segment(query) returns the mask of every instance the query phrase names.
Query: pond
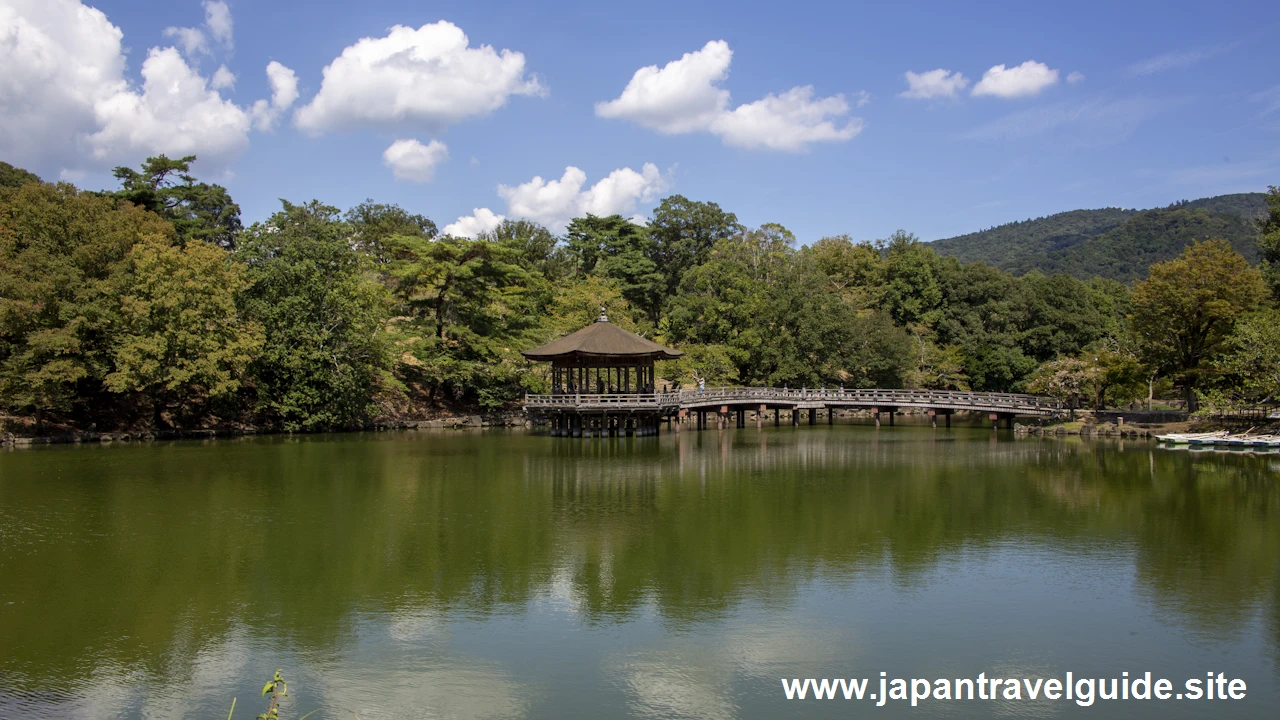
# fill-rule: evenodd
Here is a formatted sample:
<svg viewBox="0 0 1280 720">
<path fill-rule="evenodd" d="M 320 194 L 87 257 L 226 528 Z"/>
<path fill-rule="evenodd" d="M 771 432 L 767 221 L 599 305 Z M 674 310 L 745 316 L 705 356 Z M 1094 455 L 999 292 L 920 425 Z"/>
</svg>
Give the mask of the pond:
<svg viewBox="0 0 1280 720">
<path fill-rule="evenodd" d="M 0 716 L 46 718 L 222 718 L 236 697 L 236 717 L 251 718 L 267 706 L 257 693 L 278 667 L 291 687 L 280 716 L 320 718 L 608 718 L 938 717 L 1271 718 L 1280 698 L 1280 455 L 1173 451 L 1147 443 L 1024 438 L 985 429 L 835 425 L 670 433 L 656 437 L 572 440 L 514 431 L 427 431 L 46 448 L 0 453 Z M 844 700 L 787 699 L 784 680 L 868 679 L 867 695 L 878 692 L 882 673 L 890 680 L 980 678 L 1027 679 L 1019 700 L 999 685 L 997 699 Z M 1067 678 L 1169 678 L 1175 690 L 1210 673 L 1242 681 L 1244 698 L 1171 700 L 1028 698 L 1035 679 Z"/>
</svg>

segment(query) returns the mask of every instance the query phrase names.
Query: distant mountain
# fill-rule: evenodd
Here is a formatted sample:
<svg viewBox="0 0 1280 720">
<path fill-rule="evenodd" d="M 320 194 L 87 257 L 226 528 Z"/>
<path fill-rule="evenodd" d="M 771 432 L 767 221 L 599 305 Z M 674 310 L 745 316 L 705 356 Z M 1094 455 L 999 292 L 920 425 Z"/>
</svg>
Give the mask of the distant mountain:
<svg viewBox="0 0 1280 720">
<path fill-rule="evenodd" d="M 981 261 L 1020 276 L 1035 269 L 1047 274 L 1065 272 L 1081 278 L 1100 276 L 1127 282 L 1145 276 L 1149 264 L 1174 258 L 1193 240 L 1220 238 L 1228 241 L 1251 262 L 1258 261 L 1256 219 L 1266 216 L 1267 206 L 1264 193 L 1244 193 L 1180 202 L 1161 209 L 1143 210 L 1112 208 L 1067 211 L 1046 217 L 1012 223 L 931 243 L 935 251 L 967 262 Z"/>
</svg>

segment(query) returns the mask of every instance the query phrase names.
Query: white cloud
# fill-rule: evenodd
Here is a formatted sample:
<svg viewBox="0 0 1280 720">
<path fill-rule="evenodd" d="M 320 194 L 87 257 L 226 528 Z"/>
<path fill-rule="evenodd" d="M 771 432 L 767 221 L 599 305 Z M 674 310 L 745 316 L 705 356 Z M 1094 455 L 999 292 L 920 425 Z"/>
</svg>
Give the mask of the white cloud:
<svg viewBox="0 0 1280 720">
<path fill-rule="evenodd" d="M 862 107 L 870 103 L 872 99 L 871 95 L 868 91 L 860 90 L 856 95 L 855 107 Z"/>
<path fill-rule="evenodd" d="M 221 65 L 215 72 L 210 81 L 210 85 L 215 89 L 226 89 L 233 88 L 237 77 L 224 65 Z"/>
<path fill-rule="evenodd" d="M 715 85 L 727 78 L 733 54 L 726 41 L 709 41 L 701 50 L 684 54 L 680 59 L 669 62 L 662 68 L 652 65 L 638 69 L 619 97 L 610 101 L 596 103 L 595 113 L 600 117 L 626 119 L 667 134 L 685 133 L 709 129 L 728 106 L 730 98 L 729 92 Z"/>
<path fill-rule="evenodd" d="M 725 144 L 752 149 L 764 149 L 788 151 L 802 151 L 810 143 L 849 140 L 862 131 L 862 121 L 856 117 L 838 128 L 830 118 L 844 116 L 850 108 L 842 96 L 813 99 L 813 87 L 798 87 L 779 95 L 769 95 L 758 101 L 740 106 L 720 116 L 713 126 L 713 131 L 721 135 Z"/>
<path fill-rule="evenodd" d="M 1033 60 L 1029 60 L 1011 69 L 1002 64 L 989 68 L 971 92 L 975 96 L 994 96 L 1004 98 L 1015 98 L 1036 95 L 1044 89 L 1057 83 L 1059 78 L 1059 70 L 1051 69 L 1045 64 Z"/>
<path fill-rule="evenodd" d="M 473 238 L 496 229 L 505 220 L 505 216 L 496 214 L 487 208 L 474 208 L 472 215 L 459 217 L 455 222 L 445 226 L 442 230 L 442 234 L 458 237 Z"/>
<path fill-rule="evenodd" d="M 863 125 L 856 117 L 837 128 L 836 121 L 849 113 L 849 106 L 842 95 L 813 99 L 813 87 L 796 87 L 779 95 L 771 94 L 758 101 L 730 109 L 730 93 L 717 85 L 727 79 L 733 53 L 725 41 L 716 40 L 661 67 L 653 65 L 638 69 L 617 99 L 596 103 L 595 110 L 598 117 L 625 119 L 666 134 L 679 134 L 704 131 L 719 135 L 726 144 L 742 147 L 794 151 L 803 151 L 809 143 L 847 140 L 859 133 Z M 864 92 L 857 102 L 864 105 L 866 96 Z"/>
<path fill-rule="evenodd" d="M 1127 70 L 1127 74 L 1134 77 L 1142 77 L 1174 69 L 1182 69 L 1190 67 L 1215 56 L 1228 52 L 1234 48 L 1236 44 L 1228 44 L 1190 50 L 1169 52 L 1143 60 L 1132 65 Z"/>
<path fill-rule="evenodd" d="M 426 146 L 416 139 L 398 139 L 383 152 L 383 161 L 386 166 L 391 168 L 396 179 L 418 182 L 426 182 L 432 179 L 436 166 L 448 158 L 448 150 L 445 144 L 433 138 Z"/>
<path fill-rule="evenodd" d="M 1085 80 L 1085 75 L 1077 71 L 1072 71 L 1067 75 L 1066 80 L 1068 84 L 1077 84 Z"/>
<path fill-rule="evenodd" d="M 217 168 L 245 149 L 251 124 L 251 112 L 220 96 L 219 90 L 227 87 L 230 73 L 217 72 L 207 80 L 173 48 L 151 48 L 142 64 L 140 88 L 125 78 L 126 62 L 122 33 L 103 13 L 76 0 L 5 0 L 0 6 L 0 100 L 0 155 L 13 162 L 50 174 L 136 163 L 150 154 L 198 155 L 203 163 Z"/>
<path fill-rule="evenodd" d="M 917 74 L 909 70 L 904 74 L 909 88 L 898 95 L 903 98 L 918 99 L 955 98 L 959 92 L 969 85 L 969 80 L 958 71 L 954 72 L 940 68 Z"/>
<path fill-rule="evenodd" d="M 166 27 L 163 32 L 163 36 L 176 38 L 184 53 L 189 57 L 198 54 L 207 54 L 209 50 L 204 32 L 196 28 L 180 27 Z"/>
<path fill-rule="evenodd" d="M 469 47 L 469 40 L 460 28 L 445 20 L 416 29 L 397 25 L 383 38 L 364 38 L 351 45 L 324 69 L 321 89 L 310 103 L 296 111 L 295 124 L 312 134 L 365 125 L 384 126 L 414 125 L 436 130 L 467 117 L 486 114 L 503 106 L 511 95 L 537 95 L 545 91 L 536 77 L 525 75 L 525 59 L 522 53 L 503 49 L 500 53 L 490 46 Z"/>
<path fill-rule="evenodd" d="M 272 89 L 271 101 L 259 100 L 255 102 L 252 111 L 255 127 L 261 131 L 267 131 L 273 128 L 282 113 L 292 105 L 298 97 L 297 80 L 296 74 L 289 68 L 276 61 L 271 61 L 266 68 L 269 84 Z"/>
<path fill-rule="evenodd" d="M 223 44 L 226 48 L 230 49 L 232 45 L 233 23 L 228 5 L 220 0 L 212 1 L 207 0 L 203 4 L 205 11 L 205 24 L 214 38 Z"/>
<path fill-rule="evenodd" d="M 506 201 L 509 216 L 534 220 L 556 231 L 562 231 L 572 218 L 588 214 L 603 216 L 633 213 L 639 202 L 651 202 L 667 188 L 667 183 L 655 165 L 647 162 L 639 173 L 629 168 L 617 169 L 584 191 L 586 173 L 570 165 L 559 180 L 545 180 L 540 176 L 514 187 L 499 185 L 498 194 Z"/>
</svg>

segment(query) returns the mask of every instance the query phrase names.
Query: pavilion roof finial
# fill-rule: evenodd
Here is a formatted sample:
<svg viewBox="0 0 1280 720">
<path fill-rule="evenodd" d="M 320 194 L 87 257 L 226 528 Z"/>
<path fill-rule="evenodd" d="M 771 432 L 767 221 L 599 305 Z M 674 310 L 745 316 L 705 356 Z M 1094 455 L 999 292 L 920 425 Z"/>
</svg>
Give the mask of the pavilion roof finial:
<svg viewBox="0 0 1280 720">
<path fill-rule="evenodd" d="M 597 320 L 597 322 L 607 323 L 609 320 L 606 313 L 606 309 L 603 304 L 600 308 L 600 314 Z"/>
</svg>

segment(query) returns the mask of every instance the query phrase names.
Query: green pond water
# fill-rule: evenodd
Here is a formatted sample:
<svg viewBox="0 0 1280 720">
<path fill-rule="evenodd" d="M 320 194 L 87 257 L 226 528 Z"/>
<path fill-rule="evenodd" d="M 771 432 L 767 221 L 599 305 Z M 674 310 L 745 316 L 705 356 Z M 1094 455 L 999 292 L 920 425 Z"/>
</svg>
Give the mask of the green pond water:
<svg viewBox="0 0 1280 720">
<path fill-rule="evenodd" d="M 344 718 L 615 718 L 931 717 L 1274 718 L 1280 703 L 1280 455 L 1174 451 L 1148 443 L 1022 438 L 981 428 L 834 426 L 690 432 L 631 439 L 573 440 L 506 431 L 416 432 L 48 448 L 0 452 L 0 718 L 224 718 L 234 696 L 237 717 L 251 718 L 266 707 L 257 692 L 277 667 L 291 684 L 281 717 Z M 786 700 L 782 678 L 870 678 L 875 693 L 882 670 L 890 678 L 1013 678 L 1152 676 L 1182 683 L 1217 671 L 1248 683 L 1245 700 L 1098 700 L 1088 708 L 1063 699 L 899 701 Z"/>
</svg>

